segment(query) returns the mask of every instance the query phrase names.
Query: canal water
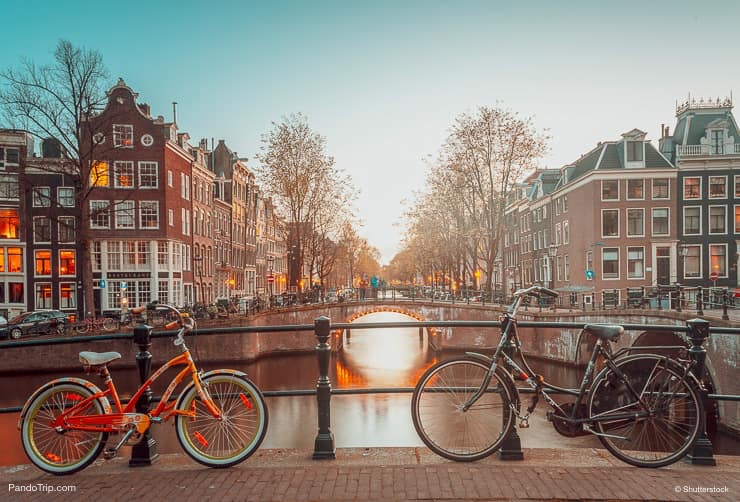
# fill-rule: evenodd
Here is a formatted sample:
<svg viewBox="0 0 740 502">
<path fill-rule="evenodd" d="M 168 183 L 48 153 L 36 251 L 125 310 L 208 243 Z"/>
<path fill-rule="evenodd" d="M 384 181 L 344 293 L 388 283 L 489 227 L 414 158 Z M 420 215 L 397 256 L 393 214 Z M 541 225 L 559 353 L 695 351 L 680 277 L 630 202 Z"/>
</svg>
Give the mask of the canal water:
<svg viewBox="0 0 740 502">
<path fill-rule="evenodd" d="M 401 388 L 413 387 L 421 373 L 435 361 L 424 337 L 420 340 L 417 328 L 388 328 L 382 329 L 352 330 L 350 339 L 346 339 L 343 352 L 333 357 L 330 366 L 330 378 L 333 389 Z M 358 394 L 333 395 L 331 401 L 331 425 L 336 447 L 406 447 L 423 446 L 413 427 L 410 412 L 411 393 Z M 262 448 L 295 448 L 312 450 L 318 429 L 316 396 L 280 396 L 267 398 L 270 425 Z M 264 358 L 244 366 L 232 365 L 243 371 L 264 391 L 315 389 L 319 363 L 313 353 Z M 530 428 L 519 430 L 523 448 L 572 448 L 601 446 L 595 437 L 565 438 L 556 433 L 544 417 L 549 408 L 541 402 L 530 422 Z M 0 377 L 0 407 L 19 406 L 39 385 L 59 376 L 79 376 L 100 384 L 97 375 L 84 375 L 81 369 L 77 374 L 61 374 L 51 373 L 7 376 Z M 0 465 L 12 465 L 28 463 L 20 443 L 20 436 L 16 426 L 18 413 L 0 414 Z M 554 384 L 575 388 L 580 380 L 580 372 L 564 365 L 533 362 L 532 366 Z M 164 453 L 181 452 L 171 423 L 151 426 L 158 443 L 158 451 Z M 138 376 L 134 370 L 116 370 L 115 363 L 110 367 L 121 396 L 128 397 L 138 386 Z M 359 319 L 362 323 L 408 321 L 407 317 L 393 313 L 374 313 Z M 716 446 L 717 453 L 740 454 L 738 441 L 722 436 Z M 159 396 L 168 380 L 153 387 L 154 394 Z M 118 455 L 128 456 L 130 451 L 123 449 Z M 523 395 L 523 402 L 529 403 L 529 395 Z"/>
</svg>

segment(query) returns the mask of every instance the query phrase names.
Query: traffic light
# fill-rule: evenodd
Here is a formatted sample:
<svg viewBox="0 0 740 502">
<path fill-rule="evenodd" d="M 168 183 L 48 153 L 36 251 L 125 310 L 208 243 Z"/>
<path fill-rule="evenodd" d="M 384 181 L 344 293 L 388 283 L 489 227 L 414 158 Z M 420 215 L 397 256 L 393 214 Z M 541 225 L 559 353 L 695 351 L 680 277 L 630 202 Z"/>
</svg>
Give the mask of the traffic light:
<svg viewBox="0 0 740 502">
<path fill-rule="evenodd" d="M 590 269 L 588 269 L 585 271 L 585 275 L 588 280 L 593 280 L 594 276 L 594 271 Z"/>
</svg>

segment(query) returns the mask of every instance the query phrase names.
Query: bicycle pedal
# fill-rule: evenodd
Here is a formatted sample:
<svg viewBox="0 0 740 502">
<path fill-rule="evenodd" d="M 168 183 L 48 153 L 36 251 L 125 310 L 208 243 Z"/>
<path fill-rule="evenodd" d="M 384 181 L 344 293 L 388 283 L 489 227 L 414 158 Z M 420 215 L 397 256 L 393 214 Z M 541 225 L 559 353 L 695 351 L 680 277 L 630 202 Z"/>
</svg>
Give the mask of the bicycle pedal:
<svg viewBox="0 0 740 502">
<path fill-rule="evenodd" d="M 529 421 L 526 419 L 524 419 L 520 421 L 519 428 L 529 428 Z"/>
<path fill-rule="evenodd" d="M 110 449 L 105 449 L 103 453 L 103 457 L 105 460 L 109 460 L 114 458 L 117 454 L 117 450 L 113 448 L 108 448 Z"/>
</svg>

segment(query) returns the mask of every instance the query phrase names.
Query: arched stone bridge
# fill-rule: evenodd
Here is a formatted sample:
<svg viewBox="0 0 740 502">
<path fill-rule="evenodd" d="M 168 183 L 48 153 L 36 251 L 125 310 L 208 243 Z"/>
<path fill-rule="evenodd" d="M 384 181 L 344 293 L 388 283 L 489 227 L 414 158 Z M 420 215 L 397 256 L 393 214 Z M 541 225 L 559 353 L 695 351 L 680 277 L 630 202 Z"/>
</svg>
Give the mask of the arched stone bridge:
<svg viewBox="0 0 740 502">
<path fill-rule="evenodd" d="M 301 306 L 295 309 L 262 313 L 250 321 L 251 325 L 311 324 L 319 316 L 328 316 L 332 323 L 350 323 L 374 312 L 393 312 L 405 315 L 412 321 L 496 321 L 502 311 L 500 307 L 420 301 L 380 300 L 362 303 L 355 302 Z M 697 317 L 694 312 L 636 310 L 572 311 L 561 310 L 553 311 L 530 307 L 527 311 L 520 309 L 518 315 L 520 321 L 675 325 L 685 327 L 686 320 Z M 578 363 L 590 353 L 589 340 L 582 339 L 581 330 L 564 328 L 519 328 L 519 336 L 524 351 L 542 358 L 569 363 Z M 740 391 L 737 375 L 737 358 L 740 335 L 714 333 L 705 344 L 707 351 L 707 371 L 717 394 L 739 395 Z M 486 353 L 498 343 L 498 329 L 460 328 L 425 328 L 423 335 L 428 337 L 430 346 L 436 350 L 472 350 Z M 679 345 L 685 334 L 646 330 L 642 331 L 627 331 L 618 344 L 618 348 L 635 345 Z M 735 430 L 740 430 L 740 406 L 732 402 L 719 402 L 724 424 Z M 334 350 L 341 350 L 345 334 L 334 332 L 332 342 Z M 711 326 L 738 327 L 736 322 L 710 318 Z"/>
</svg>

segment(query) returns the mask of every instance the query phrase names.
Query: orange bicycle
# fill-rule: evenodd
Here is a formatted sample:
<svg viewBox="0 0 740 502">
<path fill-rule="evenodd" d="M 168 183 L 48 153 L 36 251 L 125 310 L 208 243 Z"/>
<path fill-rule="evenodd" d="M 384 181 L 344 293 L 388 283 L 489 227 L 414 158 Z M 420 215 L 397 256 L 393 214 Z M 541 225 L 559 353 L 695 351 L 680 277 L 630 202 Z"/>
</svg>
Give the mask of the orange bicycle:
<svg viewBox="0 0 740 502">
<path fill-rule="evenodd" d="M 126 405 L 122 404 L 107 365 L 122 356 L 117 352 L 80 352 L 79 358 L 88 373 L 95 372 L 102 377 L 104 390 L 81 378 L 67 377 L 54 380 L 37 389 L 24 405 L 18 424 L 24 450 L 31 461 L 42 470 L 56 475 L 71 474 L 86 467 L 95 460 L 104 448 L 110 434 L 121 435 L 120 439 L 103 453 L 105 458 L 113 458 L 123 445 L 137 443 L 153 423 L 161 423 L 174 416 L 177 438 L 186 453 L 199 463 L 216 468 L 228 467 L 243 461 L 256 451 L 265 437 L 268 423 L 268 413 L 262 392 L 242 372 L 225 368 L 204 373 L 198 370 L 185 343 L 184 336 L 195 328 L 195 321 L 172 306 L 165 306 L 178 316 L 176 320 L 166 325 L 167 330 L 179 327 L 173 343 L 182 351 L 158 369 L 137 391 Z M 136 413 L 135 404 L 150 385 L 168 369 L 177 366 L 184 366 L 167 387 L 158 405 L 147 413 Z M 190 379 L 176 400 L 170 401 L 173 393 L 180 383 Z"/>
</svg>

